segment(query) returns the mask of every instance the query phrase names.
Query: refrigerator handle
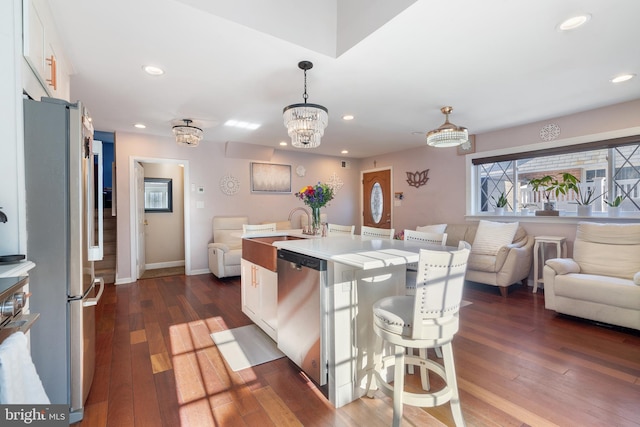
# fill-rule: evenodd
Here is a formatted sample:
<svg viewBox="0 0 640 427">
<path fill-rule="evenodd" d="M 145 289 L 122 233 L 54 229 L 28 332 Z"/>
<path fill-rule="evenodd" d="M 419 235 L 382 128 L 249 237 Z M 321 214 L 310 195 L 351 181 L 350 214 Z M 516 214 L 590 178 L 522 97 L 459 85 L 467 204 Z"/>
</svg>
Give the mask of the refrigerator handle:
<svg viewBox="0 0 640 427">
<path fill-rule="evenodd" d="M 100 300 L 104 290 L 104 279 L 101 277 L 97 277 L 94 282 L 94 287 L 97 281 L 100 285 L 100 289 L 95 297 L 91 298 L 89 298 L 83 301 L 83 307 L 88 307 L 97 305 L 99 301 Z"/>
<path fill-rule="evenodd" d="M 92 154 L 97 157 L 97 177 L 96 194 L 95 196 L 97 200 L 97 215 L 98 225 L 97 229 L 98 233 L 98 246 L 92 246 L 93 242 L 89 242 L 89 261 L 98 261 L 103 259 L 103 177 L 103 159 L 102 142 L 100 141 L 93 140 L 92 145 Z M 92 216 L 94 215 L 92 207 L 91 210 L 88 214 Z M 88 235 L 91 236 L 92 232 L 88 230 Z M 90 225 L 93 221 L 89 221 Z"/>
</svg>

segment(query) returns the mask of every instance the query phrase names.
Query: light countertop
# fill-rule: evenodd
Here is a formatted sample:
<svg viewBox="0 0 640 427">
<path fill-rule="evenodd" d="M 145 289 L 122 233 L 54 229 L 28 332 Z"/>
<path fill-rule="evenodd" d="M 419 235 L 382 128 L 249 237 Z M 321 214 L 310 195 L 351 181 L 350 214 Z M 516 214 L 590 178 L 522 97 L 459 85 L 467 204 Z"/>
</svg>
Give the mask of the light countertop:
<svg viewBox="0 0 640 427">
<path fill-rule="evenodd" d="M 398 265 L 418 262 L 420 249 L 444 249 L 440 246 L 427 245 L 399 240 L 378 239 L 353 235 L 354 236 L 323 237 L 307 239 L 277 241 L 273 243 L 275 247 L 318 258 L 341 263 L 365 270 L 393 265 Z"/>
<path fill-rule="evenodd" d="M 18 262 L 0 265 L 0 278 L 18 277 L 26 275 L 28 271 L 35 267 L 35 263 L 28 260 Z"/>
</svg>

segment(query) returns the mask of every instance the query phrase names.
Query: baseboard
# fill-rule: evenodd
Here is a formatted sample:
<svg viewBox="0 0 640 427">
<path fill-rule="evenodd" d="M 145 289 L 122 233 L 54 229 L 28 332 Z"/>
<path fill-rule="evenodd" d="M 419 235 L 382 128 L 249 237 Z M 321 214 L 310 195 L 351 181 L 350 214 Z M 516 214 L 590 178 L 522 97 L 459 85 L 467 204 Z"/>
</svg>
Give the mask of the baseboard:
<svg viewBox="0 0 640 427">
<path fill-rule="evenodd" d="M 117 285 L 128 284 L 136 282 L 136 279 L 130 278 L 117 278 L 114 284 Z"/>
<path fill-rule="evenodd" d="M 185 265 L 185 261 L 183 260 L 180 260 L 176 261 L 171 261 L 167 262 L 155 263 L 145 264 L 145 269 L 148 270 L 163 268 L 180 267 Z"/>
<path fill-rule="evenodd" d="M 211 273 L 209 269 L 199 269 L 197 270 L 190 270 L 192 271 L 188 274 L 190 275 L 194 275 L 207 274 Z"/>
</svg>

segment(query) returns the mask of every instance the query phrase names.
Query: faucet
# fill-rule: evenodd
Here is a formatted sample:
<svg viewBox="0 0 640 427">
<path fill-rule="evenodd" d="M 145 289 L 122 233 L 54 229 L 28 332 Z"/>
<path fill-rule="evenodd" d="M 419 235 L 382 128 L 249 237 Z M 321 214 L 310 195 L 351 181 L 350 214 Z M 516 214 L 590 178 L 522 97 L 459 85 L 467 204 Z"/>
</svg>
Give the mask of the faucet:
<svg viewBox="0 0 640 427">
<path fill-rule="evenodd" d="M 0 222 L 5 223 L 9 220 L 8 219 L 5 213 L 1 211 L 2 207 L 0 207 Z"/>
<path fill-rule="evenodd" d="M 290 222 L 293 215 L 296 211 L 303 211 L 307 216 L 308 220 L 308 224 L 303 229 L 303 234 L 313 234 L 312 225 L 312 221 L 311 214 L 309 210 L 303 207 L 296 207 L 290 211 L 288 219 Z"/>
</svg>

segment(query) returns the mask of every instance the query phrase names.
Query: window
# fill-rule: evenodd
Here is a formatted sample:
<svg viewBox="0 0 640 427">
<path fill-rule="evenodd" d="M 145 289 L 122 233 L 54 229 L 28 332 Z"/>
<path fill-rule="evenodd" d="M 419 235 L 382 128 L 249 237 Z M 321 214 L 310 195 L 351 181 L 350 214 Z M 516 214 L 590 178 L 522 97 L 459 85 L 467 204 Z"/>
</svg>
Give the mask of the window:
<svg viewBox="0 0 640 427">
<path fill-rule="evenodd" d="M 472 213 L 492 212 L 496 199 L 503 193 L 509 202 L 504 211 L 515 212 L 522 208 L 543 209 L 544 198 L 541 191 L 534 192 L 528 183 L 531 179 L 549 175 L 560 175 L 564 172 L 569 172 L 579 179 L 583 188 L 592 191 L 594 195 L 593 212 L 606 213 L 608 208 L 607 202 L 619 196 L 625 197 L 620 207 L 623 212 L 636 213 L 640 212 L 640 135 L 635 136 L 539 149 L 520 152 L 480 157 L 483 153 L 472 159 L 474 181 Z M 577 212 L 576 194 L 572 190 L 568 195 L 552 195 L 551 200 L 556 203 L 556 209 L 569 213 Z"/>
</svg>

